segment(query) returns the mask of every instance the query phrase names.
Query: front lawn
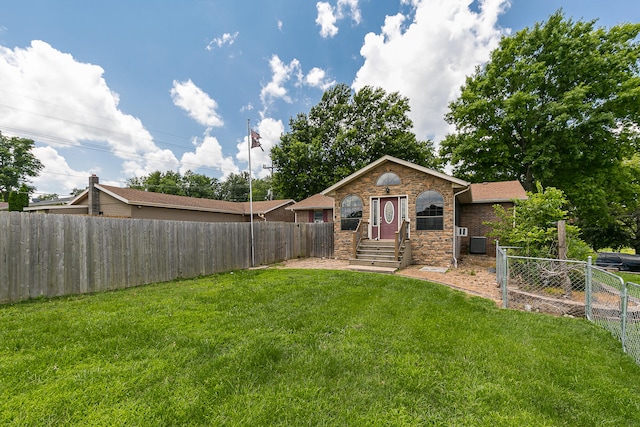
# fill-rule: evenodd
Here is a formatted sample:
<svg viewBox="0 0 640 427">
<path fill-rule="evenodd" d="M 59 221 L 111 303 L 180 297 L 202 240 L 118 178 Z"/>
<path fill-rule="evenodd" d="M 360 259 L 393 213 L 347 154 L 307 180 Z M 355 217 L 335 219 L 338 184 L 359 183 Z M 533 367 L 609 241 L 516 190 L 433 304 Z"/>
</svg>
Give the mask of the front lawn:
<svg viewBox="0 0 640 427">
<path fill-rule="evenodd" d="M 498 309 L 494 303 L 419 280 L 394 276 L 320 270 L 280 270 L 268 269 L 223 274 L 108 293 L 0 306 L 0 425 L 29 426 L 91 425 L 110 426 L 237 425 L 248 426 L 353 425 L 562 426 L 640 425 L 640 369 L 609 333 L 586 321 Z"/>
</svg>

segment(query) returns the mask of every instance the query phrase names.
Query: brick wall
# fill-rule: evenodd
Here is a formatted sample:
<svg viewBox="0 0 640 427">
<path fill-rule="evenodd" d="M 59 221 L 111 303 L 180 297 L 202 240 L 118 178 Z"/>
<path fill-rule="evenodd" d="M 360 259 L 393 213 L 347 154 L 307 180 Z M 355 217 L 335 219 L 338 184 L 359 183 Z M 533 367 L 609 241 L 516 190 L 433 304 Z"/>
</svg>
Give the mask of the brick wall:
<svg viewBox="0 0 640 427">
<path fill-rule="evenodd" d="M 408 214 L 411 225 L 412 262 L 429 265 L 440 266 L 447 266 L 451 264 L 453 257 L 453 190 L 452 183 L 443 179 L 425 174 L 414 169 L 393 163 L 385 163 L 368 172 L 354 181 L 336 190 L 335 197 L 335 216 L 334 229 L 335 233 L 334 250 L 335 256 L 340 259 L 348 259 L 351 254 L 352 231 L 341 231 L 341 213 L 340 209 L 341 201 L 347 196 L 352 194 L 360 196 L 363 202 L 363 220 L 369 221 L 370 215 L 370 197 L 387 196 L 407 196 Z M 444 226 L 442 231 L 415 230 L 416 208 L 417 197 L 423 192 L 429 190 L 436 190 L 444 197 Z M 400 185 L 389 186 L 389 193 L 385 193 L 385 187 L 376 187 L 376 182 L 380 175 L 386 172 L 393 172 L 399 176 L 401 181 Z"/>
<path fill-rule="evenodd" d="M 314 222 L 314 210 L 297 210 L 297 222 L 304 223 L 310 223 Z M 333 211 L 330 209 L 323 209 L 323 222 L 333 222 Z"/>
<path fill-rule="evenodd" d="M 470 238 L 476 236 L 486 236 L 491 231 L 491 227 L 483 224 L 483 222 L 494 221 L 498 219 L 494 212 L 493 204 L 485 203 L 487 204 L 472 204 L 462 205 L 460 211 L 460 227 L 468 227 L 468 237 L 461 237 L 461 257 L 469 253 Z M 493 238 L 487 238 L 486 242 L 487 254 L 491 256 L 495 256 L 495 242 Z M 506 209 L 513 207 L 513 203 L 498 203 Z"/>
</svg>

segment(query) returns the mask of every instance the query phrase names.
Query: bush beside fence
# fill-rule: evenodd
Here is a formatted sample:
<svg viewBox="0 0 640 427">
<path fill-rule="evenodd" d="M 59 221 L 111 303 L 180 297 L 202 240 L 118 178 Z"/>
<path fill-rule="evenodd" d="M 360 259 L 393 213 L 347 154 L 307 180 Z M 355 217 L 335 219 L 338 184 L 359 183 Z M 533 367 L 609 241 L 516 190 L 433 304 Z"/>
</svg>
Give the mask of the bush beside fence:
<svg viewBox="0 0 640 427">
<path fill-rule="evenodd" d="M 251 265 L 251 223 L 213 223 L 111 218 L 87 216 L 30 214 L 14 212 L 0 212 L 0 303 L 14 302 L 42 296 L 50 297 L 110 290 L 247 268 Z M 262 221 L 254 223 L 255 265 L 275 263 L 286 259 L 302 257 L 333 257 L 333 224 L 266 222 Z"/>
</svg>

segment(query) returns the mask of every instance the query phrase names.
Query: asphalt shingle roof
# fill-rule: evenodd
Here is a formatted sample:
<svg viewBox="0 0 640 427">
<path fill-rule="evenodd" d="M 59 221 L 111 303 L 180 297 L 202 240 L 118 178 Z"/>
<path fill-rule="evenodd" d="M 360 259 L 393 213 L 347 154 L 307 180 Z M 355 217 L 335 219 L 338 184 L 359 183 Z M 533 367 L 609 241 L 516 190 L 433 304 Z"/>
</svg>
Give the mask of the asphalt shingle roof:
<svg viewBox="0 0 640 427">
<path fill-rule="evenodd" d="M 494 182 L 488 182 L 471 184 L 471 189 L 472 203 L 481 203 L 506 202 L 515 199 L 527 200 L 527 194 L 519 181 L 515 180 L 514 181 Z"/>
<path fill-rule="evenodd" d="M 249 202 L 237 202 L 189 197 L 150 192 L 128 188 L 124 188 L 100 184 L 96 184 L 96 188 L 102 189 L 126 203 L 132 205 L 138 205 L 164 207 L 182 209 L 205 210 L 219 212 L 239 214 L 250 214 L 250 209 Z M 261 213 L 265 213 L 284 205 L 295 202 L 292 200 L 274 200 L 270 201 L 253 201 L 253 210 L 254 214 Z"/>
</svg>

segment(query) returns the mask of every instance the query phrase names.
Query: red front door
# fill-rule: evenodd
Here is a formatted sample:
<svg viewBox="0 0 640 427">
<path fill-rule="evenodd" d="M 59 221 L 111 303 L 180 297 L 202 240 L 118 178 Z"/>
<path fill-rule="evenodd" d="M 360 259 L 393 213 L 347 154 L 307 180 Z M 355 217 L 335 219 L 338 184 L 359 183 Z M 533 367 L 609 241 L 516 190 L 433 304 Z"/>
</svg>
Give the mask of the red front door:
<svg viewBox="0 0 640 427">
<path fill-rule="evenodd" d="M 388 198 L 380 198 L 380 211 L 381 215 L 380 222 L 380 239 L 392 239 L 395 237 L 395 233 L 398 229 L 398 197 Z"/>
</svg>

